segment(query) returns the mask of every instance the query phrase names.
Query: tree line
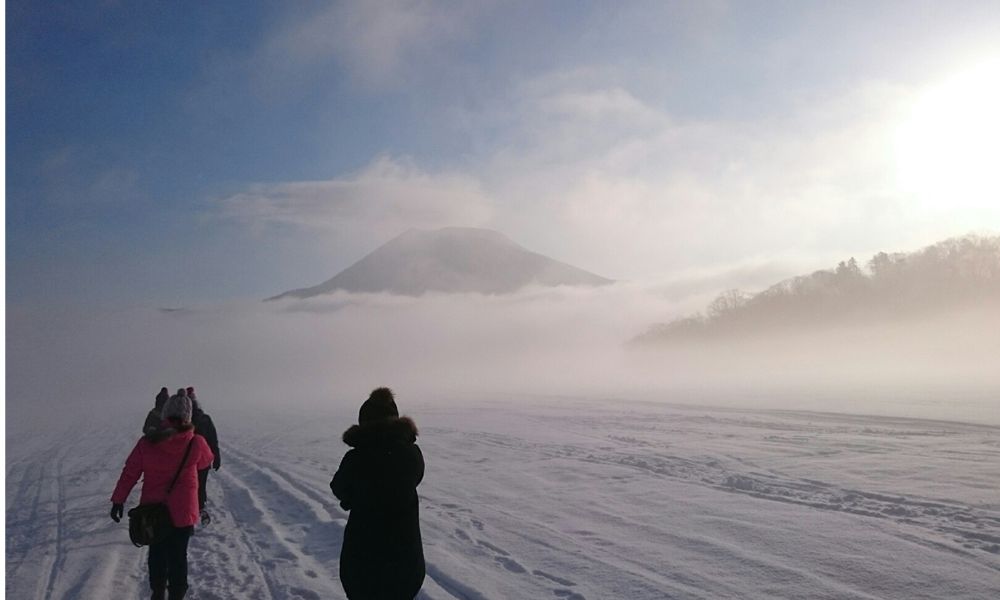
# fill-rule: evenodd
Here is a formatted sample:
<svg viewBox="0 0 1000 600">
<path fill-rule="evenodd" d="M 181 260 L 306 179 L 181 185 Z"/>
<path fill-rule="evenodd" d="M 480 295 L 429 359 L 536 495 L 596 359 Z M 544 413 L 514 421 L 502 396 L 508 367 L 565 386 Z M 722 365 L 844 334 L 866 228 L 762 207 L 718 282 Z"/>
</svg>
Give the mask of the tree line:
<svg viewBox="0 0 1000 600">
<path fill-rule="evenodd" d="M 779 330 L 792 330 L 841 324 L 878 321 L 991 303 L 1000 309 L 1000 236 L 968 235 L 946 240 L 910 253 L 877 253 L 863 267 L 852 257 L 833 268 L 787 279 L 755 294 L 733 289 L 723 292 L 708 305 L 704 312 L 654 325 L 634 340 L 639 343 L 706 339 Z"/>
</svg>

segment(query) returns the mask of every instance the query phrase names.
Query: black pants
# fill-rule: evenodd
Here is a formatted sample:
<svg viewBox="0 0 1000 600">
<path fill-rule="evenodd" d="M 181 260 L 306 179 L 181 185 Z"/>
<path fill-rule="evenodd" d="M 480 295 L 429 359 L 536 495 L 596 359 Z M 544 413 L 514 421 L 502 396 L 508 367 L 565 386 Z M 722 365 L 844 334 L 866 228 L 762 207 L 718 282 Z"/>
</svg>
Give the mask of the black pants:
<svg viewBox="0 0 1000 600">
<path fill-rule="evenodd" d="M 193 526 L 173 528 L 170 534 L 163 542 L 149 546 L 148 564 L 151 590 L 163 590 L 169 586 L 172 596 L 179 596 L 188 588 L 187 575 L 187 550 L 189 540 L 194 530 Z"/>
<path fill-rule="evenodd" d="M 198 471 L 198 479 L 199 483 L 198 490 L 199 511 L 203 511 L 205 507 L 207 499 L 207 493 L 206 488 L 209 471 L 207 468 L 206 469 Z"/>
</svg>

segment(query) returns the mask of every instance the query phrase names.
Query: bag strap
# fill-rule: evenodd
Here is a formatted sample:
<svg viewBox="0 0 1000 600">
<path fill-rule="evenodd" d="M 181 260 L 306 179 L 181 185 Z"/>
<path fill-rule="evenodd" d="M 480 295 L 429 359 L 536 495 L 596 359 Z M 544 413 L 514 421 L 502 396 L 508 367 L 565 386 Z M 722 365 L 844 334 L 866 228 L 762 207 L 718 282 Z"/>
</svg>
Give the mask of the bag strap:
<svg viewBox="0 0 1000 600">
<path fill-rule="evenodd" d="M 166 496 L 168 496 L 172 490 L 175 484 L 190 453 L 194 437 L 192 437 L 188 444 L 183 458 L 166 492 Z"/>
</svg>

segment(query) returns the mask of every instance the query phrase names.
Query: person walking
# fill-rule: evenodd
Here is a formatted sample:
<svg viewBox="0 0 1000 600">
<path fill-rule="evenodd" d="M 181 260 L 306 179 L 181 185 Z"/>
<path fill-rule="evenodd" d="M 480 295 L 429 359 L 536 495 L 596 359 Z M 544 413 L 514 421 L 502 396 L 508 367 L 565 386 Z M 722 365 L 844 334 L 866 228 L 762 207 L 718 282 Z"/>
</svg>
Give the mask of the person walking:
<svg viewBox="0 0 1000 600">
<path fill-rule="evenodd" d="M 425 576 L 425 567 L 419 523 L 417 487 L 424 475 L 424 460 L 416 441 L 418 431 L 412 419 L 400 416 L 390 388 L 377 388 L 361 406 L 358 424 L 346 429 L 342 439 L 351 449 L 344 456 L 330 484 L 333 494 L 339 499 L 341 507 L 350 513 L 344 533 L 340 562 L 340 579 L 349 600 L 411 600 L 419 591 Z"/>
<path fill-rule="evenodd" d="M 169 600 L 182 600 L 188 588 L 187 546 L 199 517 L 197 494 L 197 470 L 209 467 L 213 459 L 212 451 L 202 436 L 195 436 L 191 422 L 192 405 L 184 390 L 180 389 L 176 395 L 169 398 L 163 406 L 161 426 L 142 436 L 129 455 L 111 498 L 112 505 L 110 516 L 116 522 L 120 521 L 124 513 L 124 505 L 131 491 L 139 479 L 143 478 L 139 504 L 166 503 L 173 527 L 163 541 L 150 545 L 148 557 L 149 581 L 153 600 L 166 600 L 169 589 Z M 168 495 L 167 490 L 176 473 L 176 482 Z"/>
<path fill-rule="evenodd" d="M 154 408 L 149 411 L 145 420 L 142 431 L 143 434 L 149 433 L 159 427 L 162 420 L 162 410 L 165 403 L 169 399 L 170 395 L 166 387 L 162 387 L 160 391 L 155 398 L 154 404 Z"/>
<path fill-rule="evenodd" d="M 213 453 L 214 457 L 211 467 L 217 472 L 221 466 L 221 454 L 219 448 L 217 431 L 211 416 L 204 412 L 198 401 L 193 387 L 189 387 L 185 390 L 192 403 L 192 422 L 195 428 L 195 433 L 201 435 L 208 444 Z M 211 521 L 211 516 L 205 509 L 207 501 L 207 481 L 210 470 L 206 467 L 198 472 L 198 478 L 199 482 L 198 493 L 199 508 L 203 525 L 208 525 Z"/>
</svg>

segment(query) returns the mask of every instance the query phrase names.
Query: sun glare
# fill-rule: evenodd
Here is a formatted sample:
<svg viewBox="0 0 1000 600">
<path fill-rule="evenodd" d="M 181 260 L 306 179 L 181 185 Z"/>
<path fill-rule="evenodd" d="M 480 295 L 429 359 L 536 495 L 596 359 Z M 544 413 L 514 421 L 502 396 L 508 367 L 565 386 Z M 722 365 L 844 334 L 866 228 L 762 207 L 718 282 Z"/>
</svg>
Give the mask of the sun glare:
<svg viewBox="0 0 1000 600">
<path fill-rule="evenodd" d="M 926 208 L 936 211 L 977 208 L 995 208 L 1000 206 L 1000 57 L 979 64 L 927 89 L 916 98 L 897 135 L 897 173 L 901 189 L 915 198 Z"/>
</svg>

